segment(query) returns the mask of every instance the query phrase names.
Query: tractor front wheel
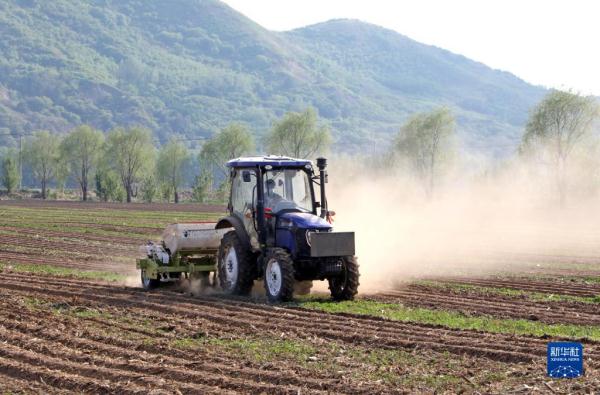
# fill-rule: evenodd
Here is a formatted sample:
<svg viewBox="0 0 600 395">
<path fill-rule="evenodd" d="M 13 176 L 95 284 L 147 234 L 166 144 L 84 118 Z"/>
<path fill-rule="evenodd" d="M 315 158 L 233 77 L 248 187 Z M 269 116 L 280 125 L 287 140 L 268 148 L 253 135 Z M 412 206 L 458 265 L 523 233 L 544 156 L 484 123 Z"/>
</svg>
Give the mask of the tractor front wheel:
<svg viewBox="0 0 600 395">
<path fill-rule="evenodd" d="M 160 280 L 156 279 L 149 278 L 145 270 L 141 270 L 141 282 L 144 289 L 145 290 L 151 290 L 157 288 L 160 284 Z"/>
<path fill-rule="evenodd" d="M 294 290 L 294 272 L 293 261 L 289 253 L 285 250 L 281 248 L 274 248 L 267 254 L 266 264 L 264 272 L 264 284 L 267 297 L 269 301 L 274 303 L 292 301 Z"/>
<path fill-rule="evenodd" d="M 330 292 L 333 299 L 338 301 L 349 300 L 353 300 L 358 291 L 359 281 L 359 274 L 358 263 L 355 257 L 344 257 L 340 259 L 342 266 L 342 273 L 335 277 L 328 278 Z"/>
<path fill-rule="evenodd" d="M 230 231 L 225 234 L 222 239 L 219 251 L 217 269 L 219 282 L 222 289 L 226 294 L 239 295 L 246 295 L 250 293 L 255 277 L 255 273 L 252 253 L 245 248 L 235 231 Z"/>
</svg>

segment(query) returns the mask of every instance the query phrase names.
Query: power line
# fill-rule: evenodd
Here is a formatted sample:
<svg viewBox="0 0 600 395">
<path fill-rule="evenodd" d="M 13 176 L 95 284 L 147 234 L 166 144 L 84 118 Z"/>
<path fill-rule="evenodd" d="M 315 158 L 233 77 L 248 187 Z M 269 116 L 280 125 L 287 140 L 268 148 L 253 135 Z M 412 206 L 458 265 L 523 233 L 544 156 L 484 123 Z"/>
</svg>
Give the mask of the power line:
<svg viewBox="0 0 600 395">
<path fill-rule="evenodd" d="M 184 137 L 180 138 L 176 138 L 175 141 L 192 141 L 205 140 L 209 140 L 212 138 L 210 137 Z M 162 143 L 162 140 L 155 137 L 153 140 L 159 143 Z"/>
<path fill-rule="evenodd" d="M 14 137 L 23 136 L 30 136 L 34 134 L 32 133 L 13 133 L 10 132 L 6 133 L 0 133 L 0 136 L 10 136 Z"/>
<path fill-rule="evenodd" d="M 189 141 L 204 140 L 208 140 L 211 138 L 207 137 L 198 137 L 196 138 L 181 138 L 176 140 L 179 141 Z"/>
</svg>

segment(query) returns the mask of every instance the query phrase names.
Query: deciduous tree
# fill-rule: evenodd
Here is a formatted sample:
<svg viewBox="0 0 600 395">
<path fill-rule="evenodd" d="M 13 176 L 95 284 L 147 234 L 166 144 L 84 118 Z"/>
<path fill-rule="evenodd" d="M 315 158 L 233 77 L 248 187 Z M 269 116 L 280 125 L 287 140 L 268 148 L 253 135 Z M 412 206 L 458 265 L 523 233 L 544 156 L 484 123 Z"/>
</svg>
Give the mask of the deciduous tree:
<svg viewBox="0 0 600 395">
<path fill-rule="evenodd" d="M 455 131 L 455 121 L 451 112 L 445 108 L 440 108 L 434 110 L 413 115 L 401 128 L 395 144 L 395 150 L 401 159 L 405 160 L 416 175 L 422 181 L 427 197 L 432 198 L 437 180 L 443 171 L 444 166 L 453 155 L 453 138 Z"/>
<path fill-rule="evenodd" d="M 152 203 L 157 195 L 159 190 L 155 177 L 149 173 L 142 181 L 141 188 L 141 192 L 142 200 L 147 203 Z"/>
<path fill-rule="evenodd" d="M 112 201 L 122 201 L 122 198 L 125 194 L 119 177 L 115 171 L 106 167 L 102 166 L 96 172 L 95 176 L 96 194 L 100 200 L 105 202 Z"/>
<path fill-rule="evenodd" d="M 302 113 L 290 112 L 285 114 L 281 120 L 275 123 L 271 131 L 266 137 L 266 145 L 270 153 L 275 154 L 289 156 L 296 158 L 310 158 L 317 154 L 322 153 L 327 150 L 331 142 L 331 138 L 329 130 L 325 127 L 318 125 L 318 119 L 316 110 L 309 108 Z"/>
<path fill-rule="evenodd" d="M 149 130 L 137 127 L 127 129 L 121 128 L 116 128 L 108 133 L 105 146 L 105 153 L 107 162 L 116 172 L 119 176 L 126 194 L 126 201 L 131 203 L 134 193 L 134 186 L 141 178 L 145 172 L 151 168 L 155 155 L 155 149 L 152 143 L 152 136 Z"/>
<path fill-rule="evenodd" d="M 537 155 L 546 164 L 550 166 L 553 172 L 559 201 L 561 206 L 566 205 L 567 189 L 567 170 L 569 159 L 574 150 L 583 140 L 586 135 L 590 133 L 595 120 L 600 116 L 600 109 L 597 99 L 591 96 L 584 96 L 571 92 L 552 90 L 533 110 L 528 120 L 520 149 L 521 153 Z"/>
<path fill-rule="evenodd" d="M 64 138 L 61 144 L 61 154 L 67 165 L 69 172 L 78 182 L 81 189 L 83 201 L 87 201 L 88 195 L 88 188 L 89 182 L 92 178 L 102 152 L 102 148 L 104 141 L 104 137 L 103 133 L 86 125 L 83 125 L 76 128 Z"/>
<path fill-rule="evenodd" d="M 59 159 L 59 155 L 60 137 L 56 135 L 52 135 L 46 131 L 38 131 L 24 144 L 23 154 L 24 160 L 29 166 L 35 179 L 40 183 L 42 198 L 46 200 L 47 194 L 48 183 L 54 178 L 56 169 Z"/>
<path fill-rule="evenodd" d="M 252 137 L 247 128 L 243 125 L 234 123 L 226 127 L 217 133 L 208 141 L 203 146 L 199 156 L 201 168 L 212 173 L 216 171 L 224 180 L 223 183 L 227 183 L 229 178 L 229 174 L 226 164 L 230 160 L 252 152 L 254 149 L 254 142 Z"/>
<path fill-rule="evenodd" d="M 19 170 L 17 164 L 17 160 L 12 152 L 7 154 L 2 161 L 2 183 L 7 190 L 8 194 L 12 193 L 18 187 L 19 179 Z"/>
<path fill-rule="evenodd" d="M 200 175 L 196 176 L 192 191 L 192 199 L 197 202 L 201 203 L 205 202 L 209 194 L 211 186 L 213 181 L 211 173 L 207 171 L 202 171 Z"/>
<path fill-rule="evenodd" d="M 183 143 L 174 139 L 172 139 L 160 149 L 158 157 L 157 168 L 158 174 L 161 182 L 168 184 L 173 194 L 175 203 L 179 202 L 178 190 L 184 182 L 184 171 L 189 160 L 189 152 Z"/>
</svg>

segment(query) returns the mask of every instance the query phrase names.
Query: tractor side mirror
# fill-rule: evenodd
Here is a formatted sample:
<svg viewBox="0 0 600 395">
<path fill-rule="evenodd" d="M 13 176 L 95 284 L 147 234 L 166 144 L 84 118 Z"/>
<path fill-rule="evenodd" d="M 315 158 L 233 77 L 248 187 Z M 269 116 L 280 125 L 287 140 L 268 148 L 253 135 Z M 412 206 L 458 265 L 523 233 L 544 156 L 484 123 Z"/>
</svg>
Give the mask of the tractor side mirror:
<svg viewBox="0 0 600 395">
<path fill-rule="evenodd" d="M 250 182 L 251 180 L 251 175 L 250 171 L 246 170 L 245 169 L 242 173 L 242 176 L 243 182 Z"/>
</svg>

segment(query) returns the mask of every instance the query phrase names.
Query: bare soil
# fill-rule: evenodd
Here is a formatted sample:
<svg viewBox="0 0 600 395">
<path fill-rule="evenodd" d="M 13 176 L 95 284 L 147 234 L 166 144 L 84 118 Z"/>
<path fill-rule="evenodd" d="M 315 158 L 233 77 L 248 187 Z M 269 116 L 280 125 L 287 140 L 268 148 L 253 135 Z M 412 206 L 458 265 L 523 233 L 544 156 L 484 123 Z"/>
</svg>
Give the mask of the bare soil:
<svg viewBox="0 0 600 395">
<path fill-rule="evenodd" d="M 119 205 L 96 203 L 21 201 L 0 203 L 6 208 L 0 233 L 0 262 L 3 266 L 0 283 L 0 392 L 41 393 L 195 394 L 200 393 L 340 393 L 359 394 L 386 393 L 591 393 L 600 388 L 600 343 L 585 339 L 586 377 L 576 380 L 550 381 L 545 375 L 546 345 L 551 338 L 455 329 L 443 326 L 394 321 L 365 315 L 324 313 L 288 305 L 267 305 L 262 298 L 228 298 L 217 293 L 193 298 L 175 285 L 144 293 L 139 286 L 41 274 L 17 272 L 10 267 L 21 264 L 44 265 L 127 274 L 136 279 L 135 262 L 139 245 L 147 238 L 157 240 L 163 227 L 95 223 L 89 220 L 90 213 L 112 210 L 133 210 L 153 214 L 155 210 L 205 213 L 222 207 L 170 205 Z M 574 300 L 538 301 L 529 298 L 412 283 L 398 289 L 361 297 L 410 306 L 503 318 L 515 318 L 554 324 L 600 325 L 600 304 Z M 582 273 L 573 270 L 566 276 L 554 273 L 543 279 L 498 277 L 443 279 L 449 285 L 464 284 L 490 288 L 507 288 L 537 293 L 590 297 L 600 294 L 600 284 L 569 279 Z M 51 214 L 54 207 L 71 209 L 70 218 L 54 218 Z M 10 206 L 35 208 L 31 214 L 11 213 Z M 34 224 L 24 228 L 20 222 Z"/>
</svg>

